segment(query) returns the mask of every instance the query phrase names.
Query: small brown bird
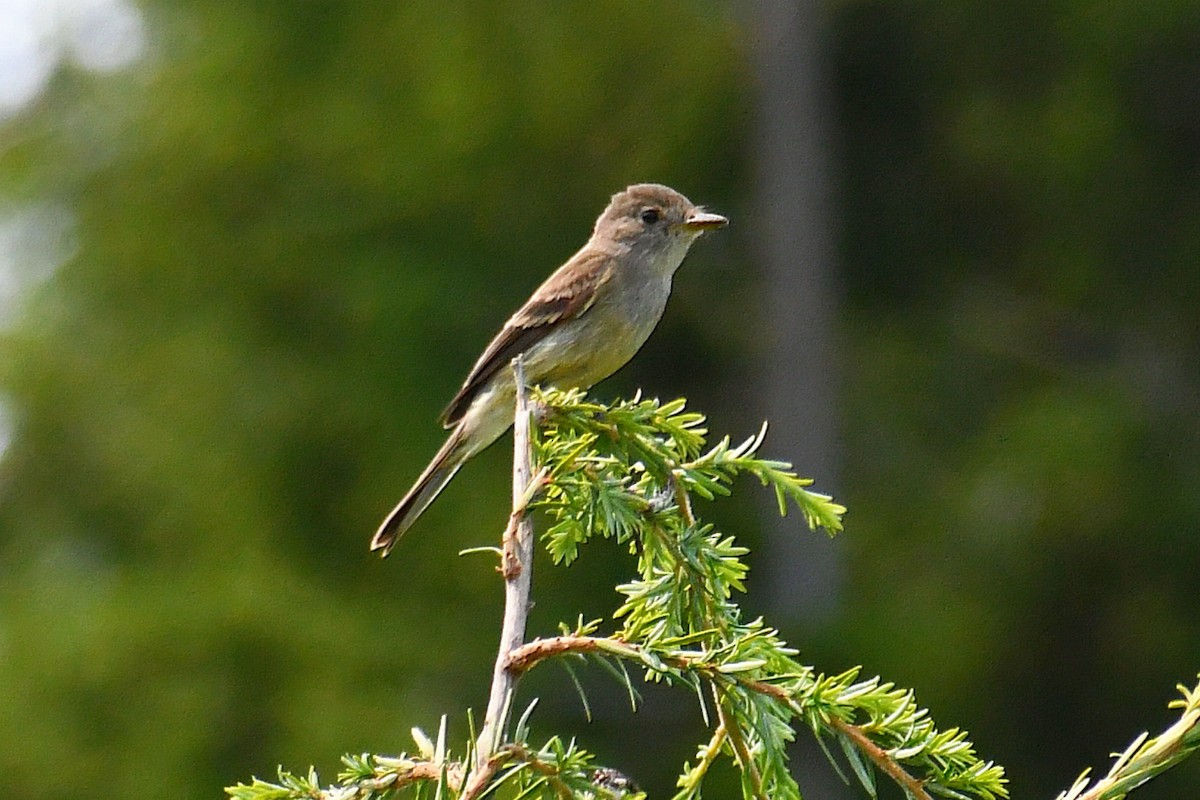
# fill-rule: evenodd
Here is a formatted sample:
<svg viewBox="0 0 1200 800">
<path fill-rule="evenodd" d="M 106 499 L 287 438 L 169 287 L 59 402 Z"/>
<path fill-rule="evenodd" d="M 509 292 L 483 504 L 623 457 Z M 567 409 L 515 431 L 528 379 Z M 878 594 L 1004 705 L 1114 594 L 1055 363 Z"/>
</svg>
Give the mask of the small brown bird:
<svg viewBox="0 0 1200 800">
<path fill-rule="evenodd" d="M 465 462 L 494 442 L 513 424 L 516 384 L 509 364 L 519 353 L 523 358 L 525 380 L 531 385 L 587 388 L 615 372 L 637 353 L 660 320 L 670 293 L 672 278 L 694 241 L 705 231 L 727 225 L 727 218 L 704 210 L 670 187 L 638 183 L 616 194 L 598 220 L 587 244 L 551 275 L 506 323 L 482 354 L 440 419 L 452 433 L 406 495 L 381 524 L 370 546 L 386 555 L 397 540 L 427 508 Z"/>
</svg>

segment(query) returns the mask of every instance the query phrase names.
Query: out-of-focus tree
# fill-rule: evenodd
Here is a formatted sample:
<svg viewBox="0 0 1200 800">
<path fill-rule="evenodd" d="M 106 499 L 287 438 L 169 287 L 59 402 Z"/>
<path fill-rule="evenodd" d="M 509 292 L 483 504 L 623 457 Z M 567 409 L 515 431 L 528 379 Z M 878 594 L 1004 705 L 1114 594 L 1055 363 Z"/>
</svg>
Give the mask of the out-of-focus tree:
<svg viewBox="0 0 1200 800">
<path fill-rule="evenodd" d="M 454 555 L 462 546 L 493 543 L 507 515 L 505 455 L 469 469 L 386 564 L 368 558 L 365 545 L 376 523 L 435 449 L 441 432 L 433 420 L 490 334 L 544 276 L 582 243 L 611 193 L 636 180 L 661 180 L 714 204 L 728 196 L 740 168 L 741 80 L 736 27 L 721 7 L 669 2 L 654 6 L 402 3 L 144 3 L 147 52 L 139 64 L 103 79 L 67 65 L 33 107 L 5 122 L 0 178 L 7 211 L 44 216 L 64 259 L 51 277 L 24 297 L 0 340 L 0 378 L 14 434 L 0 465 L 0 614 L 1 766 L 7 791 L 29 797 L 68 797 L 87 785 L 124 798 L 160 796 L 209 797 L 234 778 L 315 757 L 328 770 L 343 750 L 397 748 L 413 724 L 436 725 L 435 712 L 482 703 L 494 640 L 483 620 L 499 615 L 491 561 Z M 52 253 L 35 247 L 23 253 L 27 270 Z M 698 252 L 688 268 L 702 274 L 706 256 Z"/>
<path fill-rule="evenodd" d="M 463 546 L 492 543 L 506 514 L 507 457 L 500 447 L 468 468 L 385 564 L 369 561 L 364 546 L 376 522 L 439 443 L 434 418 L 489 335 L 548 271 L 576 249 L 610 193 L 635 180 L 662 180 L 732 216 L 735 225 L 691 255 L 663 324 L 633 365 L 600 390 L 686 395 L 723 430 L 745 423 L 757 323 L 746 192 L 754 90 L 737 6 L 711 3 L 184 3 L 148 0 L 140 5 L 145 41 L 138 63 L 103 78 L 73 65 L 59 69 L 37 101 L 0 123 L 0 243 L 28 280 L 0 335 L 0 597 L 0 764 L 9 793 L 35 798 L 75 796 L 83 786 L 134 799 L 163 793 L 206 798 L 233 779 L 314 760 L 327 773 L 341 751 L 397 749 L 436 713 L 482 703 L 498 597 L 490 560 L 453 555 Z M 1200 565 L 1200 124 L 1200 11 L 1188 0 L 1143 4 L 844 1 L 830 6 L 844 289 L 841 415 L 846 438 L 839 496 L 849 506 L 844 616 L 794 642 L 831 671 L 859 663 L 918 689 L 939 718 L 969 727 L 983 752 L 1007 765 L 1017 794 L 1048 796 L 1134 731 L 1197 669 L 1200 629 L 1193 604 Z M 624 711 L 597 709 L 588 744 L 661 795 L 682 758 L 651 694 L 633 754 Z M 553 592 L 607 593 L 615 571 L 595 555 L 566 582 L 544 569 L 534 625 L 557 621 Z M 551 674 L 530 677 L 548 715 L 575 701 Z M 1196 770 L 1184 767 L 1142 796 L 1195 794 Z"/>
<path fill-rule="evenodd" d="M 879 668 L 919 686 L 936 686 L 937 700 L 958 707 L 980 743 L 1011 770 L 1014 795 L 1050 797 L 1074 765 L 1099 764 L 1116 742 L 1138 730 L 1135 713 L 1196 672 L 1200 651 L 1195 577 L 1200 571 L 1200 136 L 1200 7 L 1195 3 L 862 3 L 843 4 L 836 23 L 848 302 L 845 410 L 850 438 L 845 469 L 853 609 L 839 649 L 871 661 L 872 642 L 893 641 L 877 654 Z M 1198 777 L 1193 769 L 1146 789 L 1146 797 L 1195 794 Z"/>
</svg>

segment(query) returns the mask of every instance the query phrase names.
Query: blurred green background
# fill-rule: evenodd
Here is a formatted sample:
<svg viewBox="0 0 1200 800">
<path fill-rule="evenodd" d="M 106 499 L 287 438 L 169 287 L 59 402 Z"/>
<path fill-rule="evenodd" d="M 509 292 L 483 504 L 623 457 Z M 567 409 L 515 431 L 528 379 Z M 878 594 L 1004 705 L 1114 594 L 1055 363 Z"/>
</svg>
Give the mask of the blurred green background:
<svg viewBox="0 0 1200 800">
<path fill-rule="evenodd" d="M 410 726 L 434 730 L 444 712 L 461 740 L 465 708 L 485 705 L 501 593 L 490 559 L 455 552 L 494 541 L 506 516 L 509 452 L 501 444 L 470 465 L 387 562 L 367 556 L 369 534 L 441 441 L 434 419 L 492 333 L 540 280 L 579 246 L 611 193 L 636 180 L 663 181 L 732 218 L 733 226 L 693 248 L 662 326 L 635 361 L 596 392 L 688 397 L 720 434 L 748 435 L 799 387 L 827 387 L 827 402 L 790 409 L 828 434 L 829 454 L 810 459 L 796 437 L 770 437 L 767 453 L 792 460 L 851 509 L 839 543 L 811 539 L 830 575 L 821 614 L 785 606 L 777 619 L 805 659 L 830 672 L 857 664 L 915 690 L 943 725 L 968 727 L 982 754 L 1008 766 L 1015 797 L 1051 797 L 1142 730 L 1168 723 L 1167 701 L 1200 667 L 1200 3 L 1172 0 L 1144 3 L 843 0 L 818 7 L 819 25 L 775 26 L 756 3 L 316 2 L 9 2 L 0 15 L 37 24 L 0 36 L 0 349 L 0 783 L 12 797 L 215 798 L 223 785 L 313 763 L 331 778 L 341 753 L 411 749 Z M 597 716 L 589 726 L 564 672 L 533 673 L 522 696 L 542 695 L 539 730 L 568 732 L 661 797 L 703 734 L 690 696 L 653 693 L 635 717 L 605 676 L 585 675 Z M 795 126 L 829 166 L 819 221 L 833 245 L 826 263 L 789 265 L 828 276 L 819 319 L 789 313 L 762 258 L 787 204 L 770 193 L 774 140 L 761 127 L 779 103 L 812 125 Z M 628 556 L 600 542 L 568 571 L 538 565 L 534 632 L 612 609 Z M 791 568 L 754 484 L 705 512 L 756 549 L 748 607 L 780 611 L 781 595 L 753 578 Z M 789 369 L 771 335 L 799 324 L 793 345 L 827 340 L 823 368 Z M 1190 763 L 1140 793 L 1148 799 L 1200 794 L 1200 767 Z M 797 74 L 771 61 L 783 37 L 810 42 L 818 70 Z M 812 798 L 860 796 L 808 771 L 799 780 Z M 13 47 L 31 41 L 38 68 L 20 72 Z M 783 533 L 807 537 L 792 517 Z"/>
</svg>

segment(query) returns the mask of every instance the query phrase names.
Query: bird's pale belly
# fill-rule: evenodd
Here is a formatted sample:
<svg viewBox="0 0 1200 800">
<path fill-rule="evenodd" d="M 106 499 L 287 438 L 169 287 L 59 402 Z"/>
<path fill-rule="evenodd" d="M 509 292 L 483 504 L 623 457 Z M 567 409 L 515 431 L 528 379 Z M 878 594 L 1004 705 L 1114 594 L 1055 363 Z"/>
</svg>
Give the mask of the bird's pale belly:
<svg viewBox="0 0 1200 800">
<path fill-rule="evenodd" d="M 528 350 L 526 372 L 530 383 L 548 384 L 561 388 L 587 388 L 611 375 L 631 360 L 651 334 L 659 316 L 646 320 L 630 320 L 614 315 L 590 316 L 567 328 L 561 329 Z M 606 313 L 607 309 L 592 308 L 592 312 Z"/>
<path fill-rule="evenodd" d="M 630 305 L 618 302 L 598 303 L 581 317 L 551 333 L 524 353 L 523 368 L 527 384 L 553 386 L 559 388 L 588 388 L 617 371 L 633 357 L 652 333 L 664 308 L 670 288 L 668 280 L 661 286 L 641 287 L 641 302 L 632 305 L 639 313 L 632 318 L 626 313 Z M 510 367 L 499 370 L 486 387 L 475 399 L 463 420 L 478 433 L 470 437 L 472 453 L 483 449 L 502 434 L 512 423 L 515 400 L 514 376 Z"/>
</svg>

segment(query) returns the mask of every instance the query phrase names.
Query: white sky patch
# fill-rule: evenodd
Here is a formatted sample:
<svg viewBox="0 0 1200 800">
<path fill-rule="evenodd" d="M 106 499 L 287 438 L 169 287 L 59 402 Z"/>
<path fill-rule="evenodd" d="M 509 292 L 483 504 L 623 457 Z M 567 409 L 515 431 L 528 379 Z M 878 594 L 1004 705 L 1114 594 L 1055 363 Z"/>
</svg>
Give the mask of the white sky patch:
<svg viewBox="0 0 1200 800">
<path fill-rule="evenodd" d="M 12 441 L 15 426 L 12 416 L 11 409 L 6 397 L 0 393 L 0 460 L 3 459 Z"/>
<path fill-rule="evenodd" d="M 134 63 L 145 50 L 146 34 L 142 13 L 130 0 L 0 0 L 0 119 L 14 114 L 38 96 L 62 61 L 69 60 L 86 69 L 102 72 L 117 71 Z"/>
<path fill-rule="evenodd" d="M 7 209 L 0 207 L 0 330 L 8 326 L 19 314 L 23 295 L 27 290 L 51 277 L 58 268 L 75 254 L 76 246 L 72 214 L 64 207 L 46 204 Z M 13 441 L 17 425 L 14 405 L 9 397 L 0 391 L 0 461 L 4 458 Z"/>
<path fill-rule="evenodd" d="M 103 73 L 114 72 L 132 65 L 143 55 L 147 43 L 144 17 L 132 0 L 0 0 L 0 125 L 38 97 L 62 63 L 68 62 L 86 70 Z M 19 313 L 21 302 L 27 291 L 49 278 L 76 250 L 72 213 L 64 207 L 48 204 L 31 204 L 18 207 L 0 206 L 0 329 L 9 325 Z M 15 418 L 10 399 L 0 394 L 0 459 L 11 445 L 15 429 Z"/>
<path fill-rule="evenodd" d="M 65 208 L 48 204 L 23 206 L 12 210 L 0 210 L 0 329 L 11 322 L 19 310 L 19 303 L 24 292 L 51 277 L 56 269 L 73 256 L 76 248 L 71 213 Z"/>
</svg>

